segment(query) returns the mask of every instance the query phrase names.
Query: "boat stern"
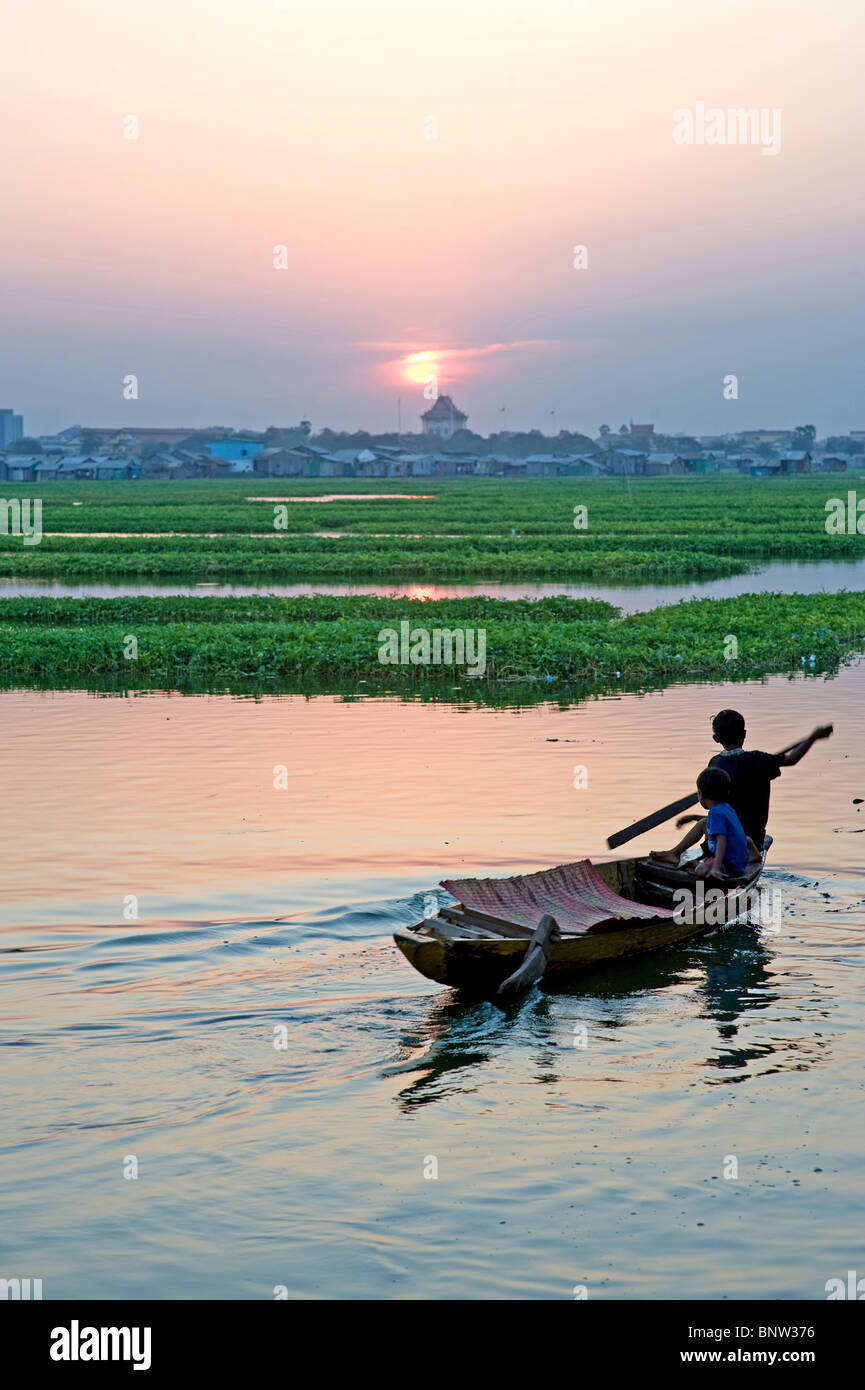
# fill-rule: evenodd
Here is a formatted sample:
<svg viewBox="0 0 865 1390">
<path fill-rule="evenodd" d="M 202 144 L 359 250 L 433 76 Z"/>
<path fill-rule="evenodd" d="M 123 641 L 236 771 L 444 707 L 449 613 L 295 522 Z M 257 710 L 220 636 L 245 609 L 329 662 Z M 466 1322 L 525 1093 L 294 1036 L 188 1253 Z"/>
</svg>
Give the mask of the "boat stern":
<svg viewBox="0 0 865 1390">
<path fill-rule="evenodd" d="M 401 928 L 393 933 L 394 942 L 411 965 L 422 975 L 441 984 L 448 984 L 444 945 L 433 937 L 419 934 L 416 930 Z"/>
</svg>

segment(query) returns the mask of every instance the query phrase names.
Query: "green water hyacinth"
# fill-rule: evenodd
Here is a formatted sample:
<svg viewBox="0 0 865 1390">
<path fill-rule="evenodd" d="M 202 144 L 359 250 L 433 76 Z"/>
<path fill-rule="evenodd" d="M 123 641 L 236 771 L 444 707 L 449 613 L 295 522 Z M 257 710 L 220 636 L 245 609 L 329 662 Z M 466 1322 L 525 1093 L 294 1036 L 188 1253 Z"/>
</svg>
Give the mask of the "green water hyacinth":
<svg viewBox="0 0 865 1390">
<path fill-rule="evenodd" d="M 43 498 L 43 540 L 25 550 L 18 537 L 0 535 L 0 573 L 7 576 L 81 579 L 122 578 L 335 580 L 564 579 L 613 582 L 680 581 L 745 573 L 772 559 L 837 559 L 865 557 L 865 535 L 826 532 L 826 502 L 839 493 L 839 479 L 830 474 L 768 480 L 723 473 L 690 478 L 531 478 L 289 479 L 233 478 L 175 482 L 51 483 L 15 486 L 16 496 Z M 573 526 L 575 506 L 586 507 L 586 527 L 577 531 Z M 843 490 L 865 486 L 855 474 L 845 475 Z M 337 500 L 280 502 L 278 498 L 313 499 L 326 495 Z M 277 507 L 284 525 L 275 527 Z"/>
<path fill-rule="evenodd" d="M 482 677 L 461 676 L 462 698 L 487 698 L 505 686 L 554 687 L 557 693 L 662 686 L 675 680 L 752 678 L 775 671 L 800 672 L 803 652 L 809 656 L 805 674 L 833 672 L 865 642 L 865 593 L 806 595 L 750 595 L 724 600 L 701 599 L 624 617 L 607 603 L 561 598 L 514 601 L 474 598 L 419 602 L 400 598 L 310 596 L 302 599 L 248 598 L 11 599 L 0 602 L 0 677 L 5 685 L 97 686 L 101 682 L 118 688 L 279 690 L 424 692 L 451 699 L 455 671 L 440 665 L 382 665 L 378 658 L 380 630 L 405 620 L 427 627 L 484 629 L 486 660 Z M 736 659 L 729 659 L 729 634 L 736 634 Z M 134 638 L 134 658 L 129 659 L 129 637 Z"/>
</svg>

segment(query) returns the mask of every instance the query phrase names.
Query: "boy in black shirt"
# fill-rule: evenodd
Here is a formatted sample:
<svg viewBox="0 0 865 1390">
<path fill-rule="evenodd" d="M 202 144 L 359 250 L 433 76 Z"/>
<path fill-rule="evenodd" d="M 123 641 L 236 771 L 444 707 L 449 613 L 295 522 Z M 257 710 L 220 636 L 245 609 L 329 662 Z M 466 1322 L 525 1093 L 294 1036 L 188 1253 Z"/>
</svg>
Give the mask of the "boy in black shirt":
<svg viewBox="0 0 865 1390">
<path fill-rule="evenodd" d="M 795 766 L 818 740 L 830 737 L 833 732 L 833 725 L 819 726 L 805 739 L 786 752 L 776 755 L 742 749 L 746 733 L 744 718 L 737 710 L 723 710 L 712 719 L 713 738 L 725 750 L 710 759 L 709 767 L 721 767 L 731 779 L 729 802 L 737 813 L 747 837 L 753 842 L 757 852 L 762 853 L 769 811 L 770 783 L 780 774 L 781 768 Z M 698 825 L 693 827 L 672 851 L 651 854 L 654 859 L 677 864 L 682 853 L 700 840 L 703 829 Z M 692 821 L 701 821 L 702 817 L 684 816 L 675 822 L 679 828 Z"/>
</svg>

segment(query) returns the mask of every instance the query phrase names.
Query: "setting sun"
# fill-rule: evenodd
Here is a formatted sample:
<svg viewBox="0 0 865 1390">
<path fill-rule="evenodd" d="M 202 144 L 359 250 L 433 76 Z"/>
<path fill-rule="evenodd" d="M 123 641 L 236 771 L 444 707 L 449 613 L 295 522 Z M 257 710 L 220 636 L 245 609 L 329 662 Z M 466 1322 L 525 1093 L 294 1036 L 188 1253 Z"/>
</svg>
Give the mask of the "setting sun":
<svg viewBox="0 0 865 1390">
<path fill-rule="evenodd" d="M 439 354 L 429 351 L 423 351 L 409 354 L 404 361 L 404 369 L 407 379 L 413 383 L 423 385 L 432 377 L 439 377 Z"/>
</svg>

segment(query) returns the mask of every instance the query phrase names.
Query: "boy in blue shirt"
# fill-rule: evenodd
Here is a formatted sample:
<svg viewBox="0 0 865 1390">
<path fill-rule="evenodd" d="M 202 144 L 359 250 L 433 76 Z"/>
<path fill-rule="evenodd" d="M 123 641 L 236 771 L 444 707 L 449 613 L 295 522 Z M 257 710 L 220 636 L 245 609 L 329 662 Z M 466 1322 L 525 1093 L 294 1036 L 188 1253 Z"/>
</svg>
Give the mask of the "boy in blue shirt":
<svg viewBox="0 0 865 1390">
<path fill-rule="evenodd" d="M 738 816 L 727 799 L 731 788 L 731 778 L 722 768 L 708 767 L 698 775 L 697 784 L 701 804 L 709 813 L 703 822 L 709 854 L 695 868 L 698 877 L 723 874 L 734 877 L 744 874 L 749 863 L 749 848 L 746 836 Z"/>
<path fill-rule="evenodd" d="M 696 822 L 684 840 L 672 851 L 652 852 L 649 858 L 678 865 L 681 852 L 697 842 L 705 833 L 707 849 L 706 855 L 695 867 L 696 876 L 705 877 L 711 874 L 737 877 L 745 873 L 750 859 L 759 859 L 760 855 L 753 841 L 747 836 L 737 813 L 729 802 L 732 784 L 729 774 L 721 768 L 711 765 L 698 774 L 697 785 L 700 803 L 708 812 L 707 817 L 686 817 Z"/>
</svg>

